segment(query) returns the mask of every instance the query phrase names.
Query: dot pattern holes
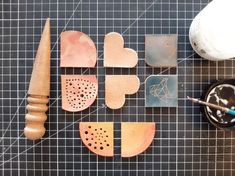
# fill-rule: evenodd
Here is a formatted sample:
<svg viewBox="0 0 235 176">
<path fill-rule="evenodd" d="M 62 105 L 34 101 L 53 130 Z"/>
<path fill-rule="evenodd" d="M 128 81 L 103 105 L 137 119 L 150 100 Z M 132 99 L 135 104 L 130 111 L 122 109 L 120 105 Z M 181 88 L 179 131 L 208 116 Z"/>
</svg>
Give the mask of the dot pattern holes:
<svg viewBox="0 0 235 176">
<path fill-rule="evenodd" d="M 81 122 L 80 125 L 80 134 L 82 139 L 86 139 L 82 141 L 84 142 L 84 143 L 90 150 L 99 155 L 106 156 L 113 156 L 113 123 L 111 122 Z M 108 133 L 109 135 L 106 134 Z"/>
<path fill-rule="evenodd" d="M 98 89 L 98 83 L 95 76 L 91 76 L 69 75 L 62 75 L 62 102 L 63 109 L 74 112 L 83 110 L 90 106 L 95 100 L 97 95 Z"/>
<path fill-rule="evenodd" d="M 102 128 L 100 128 L 100 131 L 102 131 L 101 133 L 95 132 L 96 136 L 97 135 L 99 134 L 98 139 L 99 141 L 103 141 L 105 143 L 100 142 L 100 143 L 95 142 L 93 145 L 95 150 L 96 149 L 99 148 L 100 150 L 104 150 L 104 148 L 109 146 L 109 143 L 107 143 L 107 139 L 105 138 L 108 138 L 108 136 L 105 136 L 102 130 Z M 83 133 L 88 137 L 91 135 L 95 135 L 94 134 L 92 131 L 89 135 L 89 133 L 90 132 L 86 131 Z M 86 140 L 89 141 L 88 145 L 88 146 L 92 146 L 90 139 L 91 140 L 93 140 L 93 138 L 85 138 L 89 140 Z M 104 141 L 103 137 L 104 138 L 106 139 Z M 91 127 L 90 129 L 92 129 Z"/>
<path fill-rule="evenodd" d="M 66 97 L 70 105 L 75 109 L 79 109 L 83 108 L 86 104 L 86 100 L 88 99 L 95 98 L 96 96 L 96 85 L 88 80 L 78 79 L 66 79 Z M 86 88 L 89 87 L 89 90 Z"/>
</svg>

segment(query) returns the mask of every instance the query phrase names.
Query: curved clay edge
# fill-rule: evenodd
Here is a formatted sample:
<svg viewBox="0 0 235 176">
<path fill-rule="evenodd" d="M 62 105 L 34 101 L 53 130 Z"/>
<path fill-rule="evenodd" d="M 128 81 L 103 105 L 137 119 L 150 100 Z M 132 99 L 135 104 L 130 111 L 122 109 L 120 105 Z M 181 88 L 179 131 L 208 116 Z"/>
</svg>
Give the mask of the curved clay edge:
<svg viewBox="0 0 235 176">
<path fill-rule="evenodd" d="M 135 94 L 139 91 L 140 85 L 140 80 L 138 76 L 137 75 L 131 75 L 134 77 L 135 76 L 136 82 L 136 89 L 132 92 L 134 93 L 126 94 L 124 95 L 131 95 Z M 129 75 L 128 74 L 128 76 L 129 76 Z"/>
<path fill-rule="evenodd" d="M 97 88 L 96 92 L 96 96 L 92 100 L 90 103 L 90 104 L 83 108 L 79 110 L 71 109 L 73 110 L 69 109 L 65 108 L 67 107 L 63 107 L 63 103 L 62 104 L 61 108 L 66 111 L 71 112 L 80 112 L 90 107 L 95 101 L 97 97 L 98 93 L 98 81 L 96 76 L 94 75 L 61 75 L 61 86 L 63 86 L 62 81 L 62 77 L 67 77 L 71 76 L 69 77 L 75 77 L 70 79 L 72 79 L 79 78 L 77 77 L 83 76 L 92 77 L 96 79 Z M 62 97 L 62 102 L 63 102 L 63 98 Z M 67 101 L 67 99 L 64 100 Z"/>
<path fill-rule="evenodd" d="M 131 76 L 135 77 L 136 81 L 136 86 L 137 84 L 135 91 L 134 89 L 132 93 L 122 94 L 124 95 L 124 99 L 121 100 L 123 100 L 118 107 L 113 107 L 112 105 L 110 106 L 106 98 L 105 99 L 105 103 L 109 108 L 114 110 L 122 108 L 125 104 L 126 100 L 126 97 L 137 93 L 139 91 L 140 85 L 140 80 L 138 76 L 136 75 L 106 75 L 106 77 L 113 76 L 119 76 L 117 77 L 124 76 Z M 107 95 L 107 90 L 105 90 L 105 98 Z"/>
<path fill-rule="evenodd" d="M 128 50 L 134 53 L 132 54 L 135 54 L 136 58 L 136 63 L 134 65 L 123 67 L 124 68 L 133 68 L 137 66 L 138 62 L 138 55 L 137 51 L 133 50 L 135 49 L 129 48 L 125 48 L 123 49 Z"/>
<path fill-rule="evenodd" d="M 118 36 L 122 41 L 123 50 L 124 49 L 131 51 L 136 54 L 136 59 L 137 57 L 135 65 L 127 66 L 119 66 L 121 65 L 114 66 L 110 66 L 105 64 L 105 59 L 104 62 L 104 67 L 109 68 L 132 68 L 136 67 L 136 66 L 138 63 L 138 54 L 134 49 L 130 48 L 124 48 L 125 44 L 124 38 L 123 37 L 120 33 L 116 32 L 111 32 L 107 34 L 106 33 L 105 37 L 108 36 L 106 37 L 110 37 L 110 35 L 118 35 Z"/>
<path fill-rule="evenodd" d="M 95 154 L 99 156 L 108 157 L 113 157 L 114 155 L 114 150 L 111 155 L 104 155 L 97 153 L 96 153 L 92 150 L 90 148 L 83 140 L 85 137 L 84 138 L 82 133 L 81 132 L 82 127 L 83 129 L 82 125 L 85 123 L 89 124 L 96 123 L 100 123 L 98 122 L 80 122 L 79 125 L 79 129 L 80 137 L 83 143 L 87 148 L 88 150 Z M 114 123 L 112 122 L 105 122 L 104 123 L 108 123 L 112 124 L 112 127 L 114 127 Z M 114 136 L 112 136 L 112 137 L 114 141 Z M 102 122 L 100 122 L 102 123 L 104 122 Z M 114 128 L 113 129 L 114 131 Z"/>
<path fill-rule="evenodd" d="M 105 103 L 107 107 L 114 110 L 122 108 L 124 105 L 126 100 L 126 96 L 125 95 L 122 97 L 122 101 L 118 107 L 115 107 L 109 104 L 109 100 L 108 102 L 106 98 L 105 100 Z M 124 96 L 124 100 L 123 98 Z M 112 103 L 111 102 L 111 104 L 112 104 Z"/>
<path fill-rule="evenodd" d="M 121 152 L 121 156 L 125 158 L 129 157 L 133 157 L 138 155 L 142 153 L 147 150 L 147 149 L 152 143 L 154 139 L 156 132 L 155 133 L 156 129 L 156 125 L 153 121 L 152 123 L 151 122 L 147 122 L 148 123 L 151 123 L 152 125 L 153 123 L 154 127 L 153 133 L 150 134 L 152 134 L 151 138 L 147 138 L 151 140 L 148 140 L 148 143 L 143 150 L 142 150 L 137 153 L 133 153 L 129 152 L 129 155 L 123 155 Z M 141 123 L 139 122 L 132 122 L 135 123 Z M 145 124 L 146 122 L 144 122 Z"/>
<path fill-rule="evenodd" d="M 95 97 L 93 101 L 93 98 L 90 104 L 89 104 L 85 107 L 78 110 L 74 110 L 76 109 L 73 110 L 65 108 L 67 107 L 62 107 L 63 110 L 70 112 L 80 112 L 88 108 L 95 102 L 96 98 Z"/>
<path fill-rule="evenodd" d="M 117 35 L 121 40 L 123 44 L 123 49 L 124 47 L 124 38 L 123 37 L 120 33 L 116 32 L 111 32 L 107 34 L 106 33 L 105 37 L 109 37 L 113 35 Z"/>
<path fill-rule="evenodd" d="M 86 66 L 75 66 L 65 65 L 61 65 L 61 61 L 60 62 L 60 67 L 63 68 L 67 68 L 65 67 L 70 68 L 95 68 L 96 66 L 97 61 L 98 57 L 97 48 L 94 42 L 91 37 L 87 34 L 83 32 L 74 30 L 67 30 L 69 31 L 65 31 L 61 32 L 60 37 L 60 41 L 61 39 L 61 35 L 62 37 L 63 33 L 70 32 L 70 33 L 74 32 L 78 32 L 83 34 L 87 36 L 93 44 L 96 50 L 96 59 L 93 65 L 88 67 Z M 61 60 L 61 58 L 59 59 Z"/>
</svg>

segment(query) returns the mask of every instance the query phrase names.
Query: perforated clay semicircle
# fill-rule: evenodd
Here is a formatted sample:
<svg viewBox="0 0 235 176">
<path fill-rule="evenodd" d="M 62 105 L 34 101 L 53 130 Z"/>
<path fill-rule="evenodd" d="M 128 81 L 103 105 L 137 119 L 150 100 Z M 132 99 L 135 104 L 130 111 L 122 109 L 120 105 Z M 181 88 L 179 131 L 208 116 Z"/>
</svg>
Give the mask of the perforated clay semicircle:
<svg viewBox="0 0 235 176">
<path fill-rule="evenodd" d="M 61 76 L 62 96 L 62 109 L 72 112 L 76 112 L 81 111 L 89 107 L 95 100 L 97 95 L 98 89 L 98 82 L 95 75 L 90 75 L 86 76 L 82 75 L 63 75 Z"/>
<path fill-rule="evenodd" d="M 147 122 L 125 122 L 121 123 L 121 156 L 124 157 L 130 157 L 135 156 L 143 152 L 149 147 L 153 140 L 155 135 L 155 123 Z"/>
<path fill-rule="evenodd" d="M 114 155 L 113 146 L 113 122 L 80 122 L 79 127 L 80 132 L 80 136 L 83 142 L 89 150 L 98 155 L 102 156 L 111 157 Z"/>
<path fill-rule="evenodd" d="M 61 50 L 61 57 L 60 66 L 63 67 L 95 67 L 95 66 L 97 59 L 97 52 L 95 44 L 89 36 L 79 31 L 66 31 L 61 33 L 61 46 L 60 44 Z"/>
</svg>

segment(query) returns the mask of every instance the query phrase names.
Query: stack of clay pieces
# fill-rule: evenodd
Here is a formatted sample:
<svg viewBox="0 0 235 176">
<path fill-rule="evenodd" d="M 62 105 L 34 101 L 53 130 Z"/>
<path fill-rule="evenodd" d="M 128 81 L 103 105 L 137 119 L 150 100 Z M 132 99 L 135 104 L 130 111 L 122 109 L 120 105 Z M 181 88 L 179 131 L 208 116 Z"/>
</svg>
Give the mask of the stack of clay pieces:
<svg viewBox="0 0 235 176">
<path fill-rule="evenodd" d="M 78 112 L 87 109 L 95 101 L 98 91 L 98 82 L 95 75 L 61 75 L 62 103 L 62 108 L 67 111 L 74 112 Z M 95 45 L 91 38 L 87 35 L 79 31 L 66 31 L 61 33 L 61 56 L 60 67 L 79 67 L 77 68 L 85 67 L 91 67 L 91 68 L 95 67 L 96 62 L 97 58 L 97 53 Z"/>
<path fill-rule="evenodd" d="M 159 34 L 157 35 L 146 35 L 145 40 L 145 60 L 146 64 L 152 67 L 163 68 L 177 68 L 177 34 Z M 178 107 L 178 75 L 166 75 L 162 74 L 160 75 L 150 75 L 145 81 L 145 107 Z"/>
<path fill-rule="evenodd" d="M 105 36 L 104 43 L 104 67 L 131 68 L 135 67 L 137 65 L 138 61 L 138 55 L 136 51 L 132 49 L 128 48 L 124 48 L 124 40 L 122 36 L 118 33 L 115 32 L 111 32 Z M 125 101 L 125 95 L 130 95 L 134 94 L 139 90 L 140 84 L 139 78 L 135 75 L 106 75 L 105 78 L 105 102 L 107 106 L 108 107 L 112 109 L 118 109 L 120 108 L 124 105 Z"/>
</svg>

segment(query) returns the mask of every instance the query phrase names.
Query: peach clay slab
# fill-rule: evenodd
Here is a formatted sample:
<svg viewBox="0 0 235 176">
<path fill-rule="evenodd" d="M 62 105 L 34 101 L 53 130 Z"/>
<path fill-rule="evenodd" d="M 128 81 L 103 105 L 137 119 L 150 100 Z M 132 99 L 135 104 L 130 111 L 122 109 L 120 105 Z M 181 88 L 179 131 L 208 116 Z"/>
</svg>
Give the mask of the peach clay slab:
<svg viewBox="0 0 235 176">
<path fill-rule="evenodd" d="M 77 31 L 66 31 L 61 33 L 61 43 L 60 48 L 61 46 L 61 51 L 60 58 L 61 56 L 60 66 L 63 67 L 95 67 L 95 66 L 97 59 L 97 52 L 95 44 L 89 36 L 81 32 Z"/>
<path fill-rule="evenodd" d="M 140 84 L 139 78 L 135 75 L 106 75 L 105 78 L 105 102 L 107 106 L 108 107 L 112 109 L 118 109 L 122 107 L 124 105 L 125 101 L 125 95 L 130 95 L 135 93 L 139 90 Z"/>
<path fill-rule="evenodd" d="M 83 142 L 89 150 L 98 155 L 103 156 L 110 157 L 114 155 L 114 151 L 113 150 L 114 146 L 113 142 L 114 138 L 113 137 L 113 122 L 80 122 L 79 127 L 80 131 L 80 135 Z"/>
<path fill-rule="evenodd" d="M 149 122 L 122 122 L 121 125 L 121 156 L 124 157 L 130 157 L 135 156 L 143 152 L 149 147 L 153 140 L 155 135 L 155 123 Z"/>
<path fill-rule="evenodd" d="M 65 111 L 76 112 L 81 111 L 89 107 L 95 100 L 97 95 L 98 89 L 98 82 L 95 75 L 85 75 L 87 76 L 81 75 L 61 75 L 61 83 L 62 89 L 61 87 L 62 93 L 62 109 L 67 110 Z"/>
<path fill-rule="evenodd" d="M 106 35 L 104 41 L 104 67 L 116 67 L 131 68 L 136 66 L 138 61 L 138 56 L 136 51 L 132 49 L 128 48 L 124 48 L 124 40 L 121 34 L 115 32 L 111 32 Z"/>
</svg>

